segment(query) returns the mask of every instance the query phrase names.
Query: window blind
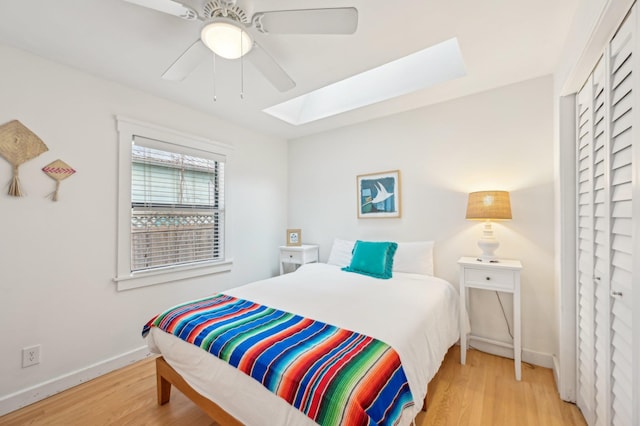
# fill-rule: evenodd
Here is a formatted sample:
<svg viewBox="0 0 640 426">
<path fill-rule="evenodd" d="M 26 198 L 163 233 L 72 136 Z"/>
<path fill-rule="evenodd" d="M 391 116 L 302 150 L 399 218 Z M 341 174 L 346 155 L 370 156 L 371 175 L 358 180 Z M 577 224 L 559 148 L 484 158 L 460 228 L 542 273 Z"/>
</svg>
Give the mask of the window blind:
<svg viewBox="0 0 640 426">
<path fill-rule="evenodd" d="M 139 144 L 145 142 L 145 138 L 135 138 L 132 146 L 131 195 L 131 272 L 224 259 L 224 161 L 178 152 L 167 151 Z"/>
</svg>

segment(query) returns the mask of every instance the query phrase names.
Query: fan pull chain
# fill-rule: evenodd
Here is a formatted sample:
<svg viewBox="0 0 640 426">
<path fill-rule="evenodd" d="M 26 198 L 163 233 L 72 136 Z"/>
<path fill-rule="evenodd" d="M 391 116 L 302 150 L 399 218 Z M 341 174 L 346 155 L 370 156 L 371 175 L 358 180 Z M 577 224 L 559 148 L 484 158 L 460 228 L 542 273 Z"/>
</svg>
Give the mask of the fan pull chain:
<svg viewBox="0 0 640 426">
<path fill-rule="evenodd" d="M 213 57 L 213 99 L 215 103 L 217 101 L 216 84 L 216 54 L 214 53 L 212 53 Z"/>
<path fill-rule="evenodd" d="M 244 32 L 240 31 L 240 50 L 241 58 L 240 56 L 241 62 L 241 79 L 240 98 L 244 100 L 244 58 L 243 45 L 242 40 L 243 42 L 243 36 L 242 38 L 243 33 Z"/>
</svg>

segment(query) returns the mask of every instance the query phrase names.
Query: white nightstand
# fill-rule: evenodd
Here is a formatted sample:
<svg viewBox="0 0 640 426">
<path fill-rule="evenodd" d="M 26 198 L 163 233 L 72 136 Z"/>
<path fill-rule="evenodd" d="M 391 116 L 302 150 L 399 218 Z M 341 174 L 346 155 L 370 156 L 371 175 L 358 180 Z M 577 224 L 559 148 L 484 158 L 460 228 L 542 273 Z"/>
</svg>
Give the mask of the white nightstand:
<svg viewBox="0 0 640 426">
<path fill-rule="evenodd" d="M 513 348 L 516 380 L 521 380 L 521 324 L 520 301 L 520 272 L 522 268 L 521 262 L 516 260 L 500 260 L 496 263 L 479 262 L 475 257 L 463 257 L 457 262 L 460 266 L 460 319 L 461 365 L 466 363 L 466 352 L 469 338 L 506 347 Z M 469 288 L 509 293 L 513 294 L 513 345 L 473 335 L 468 336 L 465 324 L 467 324 L 468 294 Z"/>
<path fill-rule="evenodd" d="M 308 263 L 318 262 L 319 256 L 319 245 L 304 245 L 298 246 L 280 246 L 280 274 L 283 274 L 284 270 L 284 264 L 291 264 L 300 265 Z"/>
</svg>

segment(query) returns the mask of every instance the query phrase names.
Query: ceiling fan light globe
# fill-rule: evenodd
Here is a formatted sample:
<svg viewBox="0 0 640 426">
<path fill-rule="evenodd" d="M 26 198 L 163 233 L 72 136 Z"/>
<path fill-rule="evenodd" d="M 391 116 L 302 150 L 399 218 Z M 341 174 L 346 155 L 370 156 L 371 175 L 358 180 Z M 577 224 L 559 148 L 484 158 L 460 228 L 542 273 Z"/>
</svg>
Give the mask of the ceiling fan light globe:
<svg viewBox="0 0 640 426">
<path fill-rule="evenodd" d="M 250 35 L 238 24 L 230 20 L 220 19 L 207 24 L 201 31 L 201 39 L 205 45 L 217 55 L 227 59 L 236 59 L 248 53 L 253 48 L 253 41 Z"/>
</svg>

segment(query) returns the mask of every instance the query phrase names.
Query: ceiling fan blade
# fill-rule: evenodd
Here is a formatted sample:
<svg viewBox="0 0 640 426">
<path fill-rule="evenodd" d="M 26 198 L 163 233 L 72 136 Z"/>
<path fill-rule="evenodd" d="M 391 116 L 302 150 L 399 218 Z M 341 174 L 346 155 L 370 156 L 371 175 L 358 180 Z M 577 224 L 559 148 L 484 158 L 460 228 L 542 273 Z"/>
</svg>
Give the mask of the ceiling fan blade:
<svg viewBox="0 0 640 426">
<path fill-rule="evenodd" d="M 255 14 L 252 19 L 255 26 L 258 30 L 264 33 L 279 34 L 352 34 L 356 31 L 358 22 L 358 12 L 356 8 L 349 7 L 347 8 L 334 8 L 276 11 L 260 12 Z"/>
<path fill-rule="evenodd" d="M 167 80 L 180 81 L 184 80 L 204 59 L 207 55 L 212 53 L 199 38 L 163 73 L 162 78 Z"/>
<path fill-rule="evenodd" d="M 186 20 L 194 20 L 198 18 L 198 16 L 195 10 L 180 3 L 172 0 L 124 0 L 124 1 L 144 7 L 179 17 Z"/>
<path fill-rule="evenodd" d="M 296 84 L 291 78 L 280 66 L 258 43 L 254 43 L 254 48 L 245 56 L 279 91 L 284 92 L 294 88 Z"/>
</svg>

